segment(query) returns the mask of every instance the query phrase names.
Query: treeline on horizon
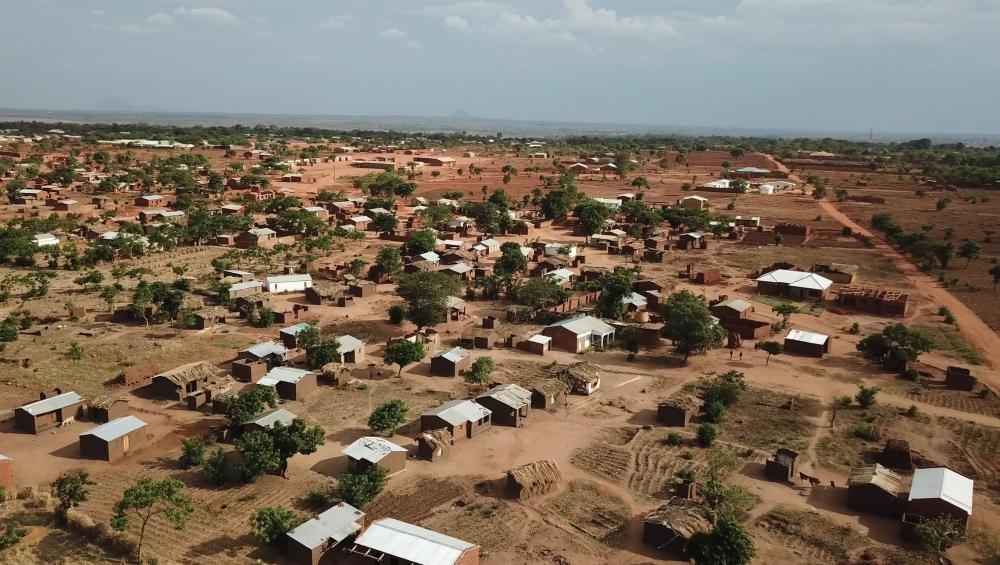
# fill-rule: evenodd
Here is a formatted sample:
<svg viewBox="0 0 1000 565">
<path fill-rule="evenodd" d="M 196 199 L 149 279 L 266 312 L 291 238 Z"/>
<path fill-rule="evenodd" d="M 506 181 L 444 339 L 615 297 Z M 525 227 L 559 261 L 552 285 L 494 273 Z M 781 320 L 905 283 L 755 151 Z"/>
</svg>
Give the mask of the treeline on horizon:
<svg viewBox="0 0 1000 565">
<path fill-rule="evenodd" d="M 428 133 L 387 130 L 339 130 L 326 128 L 266 125 L 246 126 L 177 126 L 137 123 L 121 124 L 21 121 L 0 122 L 0 130 L 13 130 L 26 135 L 44 134 L 53 129 L 64 130 L 67 134 L 82 136 L 84 144 L 123 138 L 162 140 L 208 146 L 247 145 L 251 140 L 276 142 L 291 139 L 324 143 L 336 138 L 345 143 L 357 140 L 383 145 L 392 145 L 407 141 L 407 147 L 422 148 L 432 146 L 455 147 L 472 142 L 485 143 L 492 140 L 524 145 L 532 140 L 545 139 L 547 152 L 559 155 L 585 155 L 647 151 L 663 156 L 668 151 L 687 153 L 708 150 L 736 151 L 733 155 L 753 152 L 768 153 L 780 159 L 801 158 L 809 152 L 822 151 L 836 154 L 836 159 L 870 163 L 871 169 L 909 174 L 919 170 L 924 176 L 933 178 L 941 184 L 972 188 L 1000 188 L 1000 148 L 995 146 L 971 147 L 960 142 L 935 144 L 928 137 L 901 142 L 877 143 L 829 138 L 792 138 L 648 134 L 624 135 L 578 135 L 544 138 L 472 134 L 465 132 L 440 132 Z"/>
</svg>

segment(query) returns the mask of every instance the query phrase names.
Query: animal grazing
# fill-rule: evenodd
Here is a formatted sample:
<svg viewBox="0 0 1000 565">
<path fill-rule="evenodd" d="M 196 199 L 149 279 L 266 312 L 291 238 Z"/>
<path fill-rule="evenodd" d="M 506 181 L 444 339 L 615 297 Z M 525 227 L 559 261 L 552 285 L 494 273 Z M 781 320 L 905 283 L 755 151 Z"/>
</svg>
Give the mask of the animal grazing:
<svg viewBox="0 0 1000 565">
<path fill-rule="evenodd" d="M 818 478 L 808 475 L 802 472 L 799 472 L 799 480 L 802 481 L 804 480 L 809 481 L 810 485 L 814 487 L 819 485 L 822 482 Z"/>
<path fill-rule="evenodd" d="M 59 427 L 65 427 L 71 425 L 75 423 L 75 417 L 70 416 L 64 419 L 59 423 Z"/>
</svg>

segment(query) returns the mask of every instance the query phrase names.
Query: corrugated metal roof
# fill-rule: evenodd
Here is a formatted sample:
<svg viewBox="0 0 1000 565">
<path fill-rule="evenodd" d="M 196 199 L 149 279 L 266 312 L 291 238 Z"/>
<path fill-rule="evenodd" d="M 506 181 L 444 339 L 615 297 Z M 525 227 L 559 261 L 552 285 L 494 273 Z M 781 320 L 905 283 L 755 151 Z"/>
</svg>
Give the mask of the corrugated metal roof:
<svg viewBox="0 0 1000 565">
<path fill-rule="evenodd" d="M 310 324 L 304 322 L 302 323 L 296 324 L 279 330 L 279 333 L 291 336 L 294 336 L 310 326 Z"/>
<path fill-rule="evenodd" d="M 820 345 L 826 343 L 829 337 L 823 334 L 809 332 L 795 329 L 791 329 L 785 337 L 785 340 L 789 340 Z"/>
<path fill-rule="evenodd" d="M 825 290 L 830 287 L 833 283 L 830 279 L 814 273 L 779 269 L 762 275 L 755 280 L 758 282 L 770 282 L 780 284 L 786 284 L 793 287 L 799 288 Z"/>
<path fill-rule="evenodd" d="M 284 356 L 288 350 L 280 344 L 274 341 L 270 341 L 254 345 L 243 350 L 243 352 L 249 353 L 258 358 L 263 358 L 272 355 L 277 355 Z"/>
<path fill-rule="evenodd" d="M 547 327 L 563 327 L 578 335 L 590 334 L 606 335 L 615 331 L 613 326 L 609 325 L 598 319 L 591 316 L 584 316 L 582 317 L 565 319 L 552 324 Z"/>
<path fill-rule="evenodd" d="M 469 351 L 457 346 L 449 349 L 443 350 L 432 356 L 435 357 L 442 357 L 454 363 L 458 362 L 469 355 Z"/>
<path fill-rule="evenodd" d="M 13 459 L 7 456 L 0 454 L 0 461 L 5 460 L 10 461 L 14 460 Z"/>
<path fill-rule="evenodd" d="M 465 308 L 466 304 L 464 300 L 458 297 L 454 296 L 448 296 L 445 301 L 445 305 L 449 308 L 453 308 L 458 309 Z"/>
<path fill-rule="evenodd" d="M 349 504 L 342 502 L 320 514 L 315 518 L 301 524 L 289 532 L 288 537 L 311 549 L 321 546 L 331 539 L 339 543 L 362 528 L 357 522 L 364 517 L 364 513 Z"/>
<path fill-rule="evenodd" d="M 434 262 L 440 262 L 440 256 L 436 253 L 432 251 L 428 251 L 419 255 L 423 260 Z"/>
<path fill-rule="evenodd" d="M 745 300 L 741 299 L 732 299 L 727 301 L 716 304 L 715 307 L 722 307 L 731 309 L 737 312 L 743 312 L 753 308 L 752 304 Z"/>
<path fill-rule="evenodd" d="M 532 393 L 528 390 L 516 384 L 502 384 L 496 386 L 484 393 L 478 396 L 477 399 L 487 397 L 491 397 L 508 406 L 515 409 L 530 405 Z"/>
<path fill-rule="evenodd" d="M 283 275 L 266 277 L 265 282 L 269 285 L 277 283 L 302 282 L 312 282 L 312 277 L 308 274 L 292 274 L 288 275 Z"/>
<path fill-rule="evenodd" d="M 242 290 L 252 288 L 262 288 L 262 283 L 258 281 L 246 281 L 232 284 L 229 288 L 230 291 L 238 290 Z"/>
<path fill-rule="evenodd" d="M 454 426 L 460 425 L 467 422 L 476 421 L 492 414 L 490 410 L 469 400 L 462 400 L 460 399 L 451 401 L 433 409 L 426 411 L 421 415 L 437 416 Z"/>
<path fill-rule="evenodd" d="M 942 499 L 972 515 L 974 484 L 973 480 L 944 467 L 917 469 L 914 473 L 908 500 Z"/>
<path fill-rule="evenodd" d="M 276 382 L 280 382 L 297 383 L 312 372 L 306 370 L 289 367 L 275 367 L 269 371 L 261 380 L 266 379 L 270 379 Z M 261 384 L 259 380 L 257 384 Z"/>
<path fill-rule="evenodd" d="M 383 438 L 371 436 L 366 436 L 355 441 L 344 449 L 343 453 L 351 458 L 368 461 L 372 463 L 377 463 L 392 452 L 406 452 L 406 449 Z"/>
<path fill-rule="evenodd" d="M 88 435 L 93 435 L 105 441 L 112 441 L 144 427 L 148 424 L 134 416 L 129 415 L 115 419 L 81 434 L 81 436 Z"/>
<path fill-rule="evenodd" d="M 253 423 L 265 428 L 271 428 L 275 422 L 280 422 L 285 425 L 290 424 L 297 416 L 293 413 L 285 409 L 273 409 L 262 413 L 254 418 L 244 423 Z"/>
<path fill-rule="evenodd" d="M 535 334 L 527 340 L 530 342 L 542 344 L 547 344 L 551 342 L 553 338 L 540 334 Z"/>
<path fill-rule="evenodd" d="M 345 335 L 337 338 L 339 344 L 338 353 L 342 355 L 359 349 L 363 349 L 364 343 L 359 339 L 349 335 Z"/>
<path fill-rule="evenodd" d="M 82 397 L 74 392 L 67 392 L 62 394 L 41 400 L 22 406 L 21 409 L 34 416 L 51 412 L 79 403 L 83 401 Z"/>
<path fill-rule="evenodd" d="M 370 527 L 356 539 L 356 543 L 361 546 L 421 565 L 454 565 L 466 551 L 477 546 L 471 543 L 391 518 L 385 518 L 372 523 Z"/>
</svg>

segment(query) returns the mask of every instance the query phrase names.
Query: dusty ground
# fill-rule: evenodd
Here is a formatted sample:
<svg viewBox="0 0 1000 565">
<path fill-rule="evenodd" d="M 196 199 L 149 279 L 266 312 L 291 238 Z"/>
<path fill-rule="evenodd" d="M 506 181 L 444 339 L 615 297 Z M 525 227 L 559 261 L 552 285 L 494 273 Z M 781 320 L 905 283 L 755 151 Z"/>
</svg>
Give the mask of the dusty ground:
<svg viewBox="0 0 1000 565">
<path fill-rule="evenodd" d="M 955 297 L 882 244 L 871 250 L 832 244 L 820 247 L 754 246 L 712 240 L 708 251 L 671 251 L 663 264 L 641 264 L 643 273 L 712 298 L 723 294 L 751 298 L 758 315 L 775 321 L 772 299 L 753 295 L 747 272 L 780 259 L 802 265 L 832 261 L 859 264 L 862 282 L 904 289 L 914 295 L 915 309 L 905 322 L 929 328 L 939 335 L 938 349 L 920 359 L 930 379 L 920 387 L 874 368 L 855 351 L 857 340 L 892 320 L 825 308 L 792 315 L 791 326 L 832 336 L 832 353 L 822 360 L 780 354 L 769 361 L 747 343 L 740 357 L 720 349 L 679 368 L 664 344 L 629 362 L 621 349 L 582 355 L 604 370 L 602 391 L 590 397 L 572 396 L 568 405 L 547 412 L 533 411 L 524 429 L 495 427 L 472 440 L 459 442 L 447 457 L 434 463 L 413 459 L 368 510 L 370 517 L 391 514 L 482 545 L 485 564 L 642 564 L 666 560 L 641 542 L 642 516 L 663 501 L 678 470 L 703 470 L 705 452 L 692 441 L 698 421 L 681 431 L 683 445 L 671 448 L 663 441 L 669 430 L 655 424 L 655 404 L 704 376 L 732 369 L 744 372 L 751 389 L 729 415 L 721 440 L 743 456 L 745 465 L 731 477 L 762 500 L 747 518 L 760 552 L 758 563 L 836 563 L 869 547 L 888 563 L 913 563 L 915 558 L 899 545 L 895 524 L 852 512 L 845 505 L 847 468 L 882 446 L 853 436 L 855 426 L 878 422 L 885 437 L 908 439 L 926 460 L 948 465 L 977 479 L 975 525 L 996 528 L 1000 495 L 1000 466 L 996 465 L 1000 409 L 996 399 L 942 390 L 937 381 L 946 365 L 982 359 L 972 370 L 985 381 L 997 384 L 1000 344 L 961 291 Z M 84 466 L 98 479 L 90 500 L 80 509 L 97 521 L 106 521 L 122 489 L 140 475 L 183 479 L 200 510 L 184 533 L 155 522 L 150 551 L 166 563 L 283 562 L 277 551 L 260 547 L 248 537 L 247 519 L 258 507 L 281 504 L 303 510 L 309 489 L 334 483 L 347 467 L 342 448 L 366 432 L 365 421 L 373 405 L 397 397 L 409 402 L 411 419 L 392 440 L 414 451 L 418 412 L 452 398 L 465 398 L 473 392 L 464 382 L 430 376 L 427 361 L 405 368 L 402 379 L 394 378 L 396 367 L 378 366 L 385 339 L 406 330 L 385 323 L 385 310 L 395 299 L 388 284 L 375 295 L 350 308 L 312 307 L 309 313 L 328 332 L 363 337 L 375 367 L 357 372 L 364 386 L 324 387 L 304 402 L 289 402 L 284 406 L 325 428 L 328 442 L 316 453 L 291 459 L 290 480 L 267 476 L 254 485 L 215 489 L 196 474 L 176 468 L 180 437 L 199 434 L 222 420 L 129 394 L 135 411 L 150 423 L 151 444 L 116 464 L 79 461 L 75 438 L 89 423 L 33 437 L 0 425 L 0 451 L 16 460 L 16 484 L 48 483 L 63 470 Z M 142 362 L 164 369 L 198 358 L 224 365 L 240 347 L 276 336 L 277 328 L 257 329 L 238 321 L 203 332 L 111 324 L 99 297 L 80 293 L 70 274 L 59 272 L 48 299 L 25 304 L 39 316 L 59 316 L 53 327 L 38 337 L 24 336 L 1 354 L 6 359 L 32 359 L 28 369 L 4 364 L 0 388 L 0 411 L 22 404 L 43 387 L 64 386 L 92 395 L 125 366 Z M 835 233 L 858 217 L 857 204 L 820 203 L 793 193 L 765 197 L 749 194 L 737 197 L 731 214 L 760 215 L 768 225 L 780 220 L 806 223 L 821 233 Z M 432 179 L 427 168 L 418 180 L 420 195 L 500 186 L 500 166 L 542 166 L 549 175 L 552 164 L 488 154 L 474 161 L 485 169 L 482 177 L 468 178 L 469 158 Z M 521 502 L 506 499 L 497 487 L 507 469 L 541 459 L 554 459 L 565 477 L 558 492 Z M 710 155 L 664 171 L 648 162 L 641 173 L 652 183 L 646 201 L 668 203 L 685 195 L 681 183 L 709 181 L 721 171 L 722 155 Z M 762 462 L 780 445 L 802 450 L 806 470 L 831 486 L 781 485 L 763 479 Z M 310 195 L 321 189 L 348 189 L 349 178 L 369 171 L 328 163 L 308 168 L 313 184 L 277 183 L 291 193 Z M 225 250 L 207 247 L 195 252 L 145 258 L 163 281 L 172 279 L 168 263 L 186 262 L 195 275 Z M 69 544 L 60 531 L 39 529 L 40 534 L 0 560 L 16 563 L 55 562 L 41 540 Z M 856 393 L 858 383 L 881 386 L 878 406 L 866 413 L 857 408 L 840 412 L 832 428 L 830 402 L 839 395 Z M 515 350 L 474 351 L 495 358 L 498 380 L 510 380 L 541 359 Z M 597 176 L 579 179 L 579 188 L 593 197 L 635 192 L 626 182 Z M 373 239 L 349 243 L 318 262 L 341 262 L 360 255 L 370 261 L 383 243 Z M 688 264 L 719 268 L 726 277 L 718 285 L 694 286 L 676 276 Z M 564 226 L 554 226 L 513 240 L 583 241 Z M 521 172 L 505 189 L 518 199 L 539 185 L 538 173 Z M 471 301 L 471 317 L 502 311 L 503 303 Z M 69 322 L 64 301 L 87 305 L 88 320 Z M 623 259 L 588 250 L 587 265 L 619 265 Z M 111 558 L 90 547 L 79 550 L 79 562 L 107 563 Z M 958 320 L 956 331 L 935 314 L 940 305 L 948 305 Z M 73 362 L 64 354 L 73 340 L 85 347 L 85 359 Z M 730 195 L 706 194 L 718 211 L 734 200 Z M 456 341 L 461 324 L 443 327 L 445 345 Z M 569 362 L 581 357 L 554 351 L 543 360 Z M 771 165 L 765 156 L 749 156 L 742 164 Z M 973 555 L 967 546 L 953 550 L 957 562 Z M 780 408 L 791 397 L 797 398 L 795 412 Z M 846 332 L 853 322 L 860 324 L 860 336 Z M 912 405 L 919 409 L 916 418 L 902 415 Z"/>
</svg>

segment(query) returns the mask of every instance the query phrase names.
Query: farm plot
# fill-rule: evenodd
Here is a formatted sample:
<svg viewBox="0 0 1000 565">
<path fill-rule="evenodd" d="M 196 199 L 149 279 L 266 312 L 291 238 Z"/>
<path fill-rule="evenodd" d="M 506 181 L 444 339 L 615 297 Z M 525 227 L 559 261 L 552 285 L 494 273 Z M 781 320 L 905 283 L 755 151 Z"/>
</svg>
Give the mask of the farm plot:
<svg viewBox="0 0 1000 565">
<path fill-rule="evenodd" d="M 591 481 L 574 480 L 570 482 L 567 489 L 546 503 L 542 508 L 555 514 L 592 538 L 612 547 L 619 547 L 623 544 L 630 515 L 630 509 L 626 501 L 612 491 Z"/>
<path fill-rule="evenodd" d="M 952 452 L 950 460 L 955 470 L 977 480 L 977 486 L 984 486 L 989 490 L 994 501 L 1000 501 L 1000 430 L 973 424 L 949 418 L 938 418 L 939 424 L 952 432 L 954 438 L 948 443 Z"/>
<path fill-rule="evenodd" d="M 886 392 L 915 401 L 969 413 L 981 414 L 994 417 L 1000 417 L 1000 399 L 996 395 L 990 394 L 983 396 L 977 391 L 972 392 L 948 389 L 938 384 L 930 384 L 920 385 L 915 383 L 896 380 L 885 386 Z"/>
<path fill-rule="evenodd" d="M 446 392 L 427 390 L 414 391 L 411 385 L 404 379 L 387 379 L 380 381 L 367 381 L 361 385 L 351 385 L 340 388 L 330 394 L 315 394 L 305 401 L 301 416 L 312 421 L 323 422 L 327 428 L 341 426 L 354 426 L 367 427 L 366 421 L 373 409 L 386 401 L 396 399 L 406 399 L 411 418 L 432 407 L 451 399 L 451 395 Z"/>
<path fill-rule="evenodd" d="M 602 431 L 600 440 L 574 453 L 571 461 L 576 466 L 610 482 L 623 485 L 639 494 L 656 498 L 664 496 L 677 472 L 687 467 L 695 472 L 702 464 L 695 451 L 678 446 L 670 446 L 666 444 L 667 429 L 646 430 L 635 428 L 632 437 L 623 442 L 628 436 L 622 431 L 629 428 L 607 428 Z"/>
<path fill-rule="evenodd" d="M 420 522 L 421 526 L 480 545 L 484 554 L 495 553 L 509 548 L 512 540 L 518 537 L 519 532 L 514 531 L 513 525 L 525 525 L 530 522 L 525 512 L 516 506 L 503 501 L 490 498 L 477 498 L 473 503 L 451 505 Z"/>
<path fill-rule="evenodd" d="M 381 494 L 366 510 L 367 518 L 373 521 L 385 517 L 391 517 L 408 522 L 417 522 L 429 518 L 437 508 L 469 492 L 469 486 L 460 482 L 456 479 L 438 479 L 427 477 L 414 477 L 395 485 L 388 491 Z"/>
<path fill-rule="evenodd" d="M 759 449 L 769 450 L 778 447 L 786 447 L 800 452 L 805 450 L 815 430 L 815 423 L 811 420 L 821 413 L 821 403 L 817 398 L 786 394 L 769 390 L 752 387 L 747 389 L 727 412 L 725 420 L 721 426 L 721 438 L 725 441 Z"/>
<path fill-rule="evenodd" d="M 816 513 L 801 511 L 782 506 L 778 506 L 759 518 L 754 524 L 754 530 L 775 541 L 794 555 L 796 562 L 837 564 L 845 562 L 850 556 L 852 552 L 862 547 L 868 541 L 860 532 L 848 526 L 836 526 Z"/>
<path fill-rule="evenodd" d="M 867 410 L 855 408 L 838 411 L 833 428 L 828 435 L 820 438 L 816 445 L 815 450 L 818 465 L 829 469 L 845 471 L 864 462 L 863 455 L 864 450 L 881 449 L 882 430 L 892 430 L 894 437 L 900 437 L 902 430 L 902 418 L 895 409 L 883 406 L 876 406 Z"/>
</svg>

